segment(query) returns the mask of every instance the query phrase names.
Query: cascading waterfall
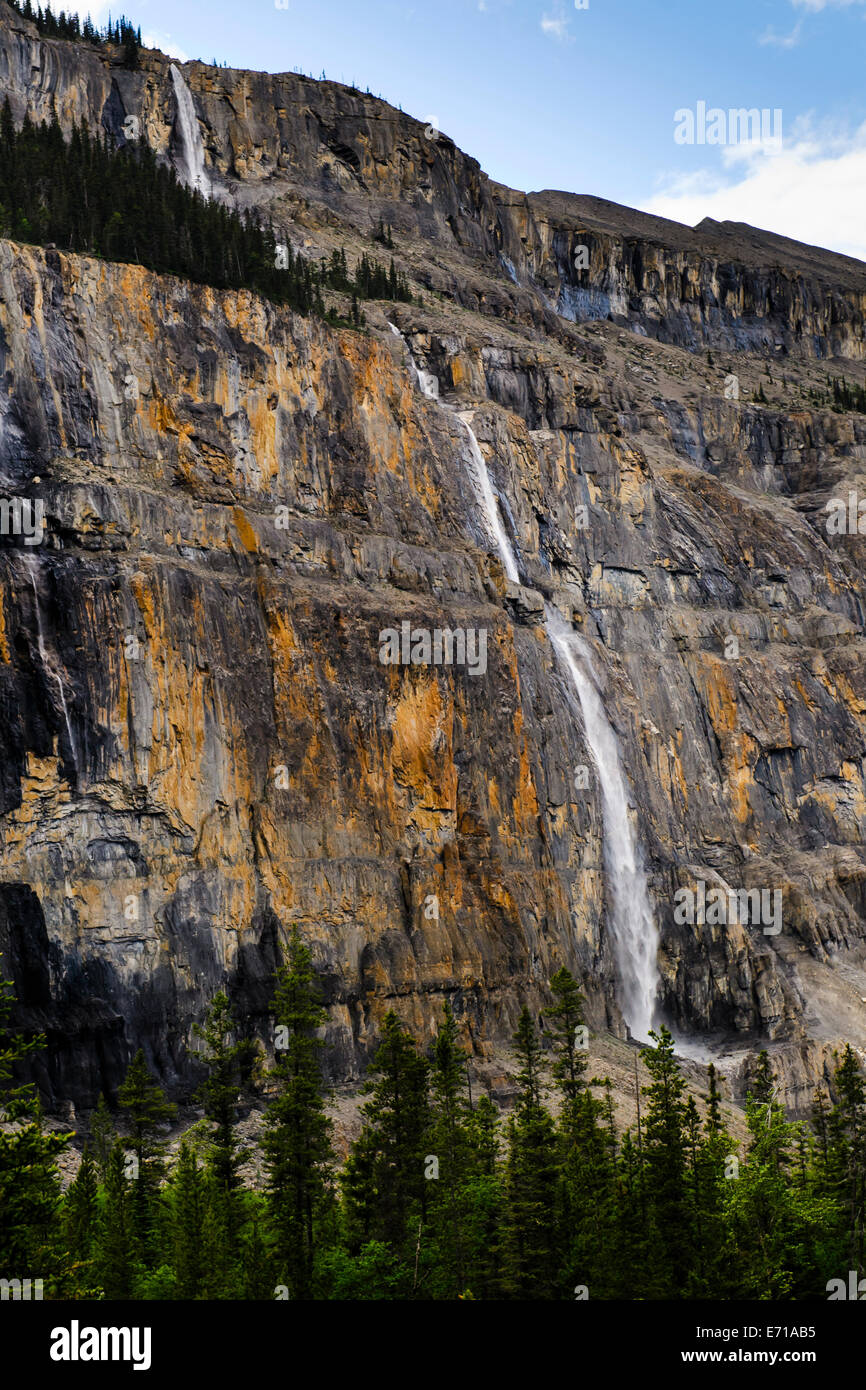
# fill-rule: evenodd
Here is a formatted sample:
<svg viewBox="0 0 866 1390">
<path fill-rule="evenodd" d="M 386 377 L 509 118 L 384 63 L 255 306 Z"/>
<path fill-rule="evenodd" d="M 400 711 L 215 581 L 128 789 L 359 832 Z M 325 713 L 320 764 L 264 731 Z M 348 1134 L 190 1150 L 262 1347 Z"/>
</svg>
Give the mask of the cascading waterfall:
<svg viewBox="0 0 866 1390">
<path fill-rule="evenodd" d="M 211 181 L 206 169 L 202 136 L 191 93 L 184 76 L 173 62 L 170 69 L 176 102 L 181 145 L 178 174 L 186 185 L 201 192 L 206 199 L 211 197 Z"/>
<path fill-rule="evenodd" d="M 519 573 L 516 561 L 509 545 L 483 456 L 476 437 L 466 416 L 454 411 L 456 418 L 466 433 L 469 445 L 471 462 L 470 473 L 476 495 L 491 531 L 508 577 L 513 583 L 519 583 Z M 439 400 L 439 382 L 435 376 L 422 370 L 415 361 L 404 336 L 396 326 L 389 322 L 388 327 L 402 342 L 406 352 L 412 376 L 423 395 L 429 399 L 438 401 L 444 408 L 451 409 Z"/>
<path fill-rule="evenodd" d="M 421 393 L 429 399 L 439 401 L 439 382 L 435 375 L 426 372 L 419 368 L 411 352 L 404 336 L 396 325 L 387 320 L 389 328 L 394 335 L 399 338 L 404 347 L 408 360 L 412 377 Z"/>
<path fill-rule="evenodd" d="M 621 1012 L 633 1037 L 646 1042 L 653 1023 L 658 989 L 657 951 L 660 938 L 654 920 L 643 859 L 630 816 L 626 784 L 616 736 L 606 716 L 587 645 L 550 603 L 544 604 L 547 634 L 573 685 L 580 705 L 586 740 L 600 782 L 604 831 L 604 860 L 611 901 L 608 922 L 621 992 Z M 521 582 L 517 559 L 507 537 L 486 464 L 475 433 L 465 415 L 456 414 L 469 439 L 473 484 L 488 528 L 509 580 Z M 388 326 L 403 341 L 416 382 L 425 397 L 439 400 L 438 380 L 418 368 L 402 334 L 392 323 Z"/>
<path fill-rule="evenodd" d="M 48 652 L 44 638 L 39 591 L 39 571 L 35 556 L 26 553 L 22 559 L 28 573 L 33 593 L 36 624 L 37 645 L 43 668 L 54 681 L 57 687 L 60 706 L 64 717 L 73 764 L 77 771 L 78 763 L 74 738 L 66 699 L 63 679 L 56 667 L 55 662 Z"/>
<path fill-rule="evenodd" d="M 590 653 L 586 644 L 552 605 L 545 604 L 546 630 L 572 681 L 579 700 L 587 743 L 598 774 L 602 799 L 605 867 L 611 894 L 611 936 L 622 993 L 622 1013 L 634 1037 L 649 1042 L 658 988 L 657 954 L 659 938 L 652 911 L 642 853 L 630 818 L 625 780 L 616 736 L 605 714 L 603 702 L 595 680 Z"/>
<path fill-rule="evenodd" d="M 484 458 L 472 427 L 464 415 L 458 413 L 457 418 L 466 430 L 472 463 L 473 482 L 486 519 L 496 545 L 509 580 L 515 583 L 521 583 L 516 559 L 507 538 Z"/>
</svg>

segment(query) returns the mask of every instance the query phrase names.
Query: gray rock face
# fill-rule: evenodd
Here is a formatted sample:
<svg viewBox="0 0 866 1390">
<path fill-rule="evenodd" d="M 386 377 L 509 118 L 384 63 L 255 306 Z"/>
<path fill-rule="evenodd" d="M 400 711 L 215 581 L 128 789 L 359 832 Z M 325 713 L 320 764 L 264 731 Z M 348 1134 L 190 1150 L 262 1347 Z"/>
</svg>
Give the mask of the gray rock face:
<svg viewBox="0 0 866 1390">
<path fill-rule="evenodd" d="M 422 304 L 368 306 L 369 333 L 336 332 L 242 293 L 223 293 L 65 253 L 0 242 L 0 472 L 6 495 L 42 499 L 48 523 L 41 546 L 0 536 L 0 946 L 29 1023 L 50 1033 L 41 1079 L 50 1098 L 86 1105 L 116 1085 L 135 1046 L 178 1093 L 191 1082 L 190 1031 L 216 987 L 227 985 L 250 1029 L 267 1039 L 268 979 L 293 923 L 312 944 L 327 989 L 334 1074 L 356 1075 L 390 1006 L 427 1037 L 447 995 L 480 1055 L 509 1036 L 523 1001 L 543 1009 L 548 978 L 563 963 L 583 980 L 593 1025 L 623 1034 L 609 933 L 599 789 L 573 697 L 543 629 L 547 597 L 590 642 L 627 774 L 661 932 L 661 1009 L 679 1032 L 700 1035 L 735 1065 L 744 1047 L 769 1041 L 795 1107 L 840 1041 L 866 1049 L 866 826 L 863 536 L 828 532 L 826 502 L 865 487 L 866 417 L 815 403 L 828 370 L 862 383 L 866 267 L 747 228 L 705 225 L 693 231 L 593 200 L 548 193 L 525 196 L 491 183 L 450 141 L 376 99 L 331 83 L 185 65 L 217 196 L 268 207 L 304 254 L 368 250 L 380 217 L 394 228 L 395 260 L 421 290 Z M 84 121 L 125 140 L 128 115 L 163 156 L 176 152 L 170 60 L 150 52 L 134 74 L 88 48 L 46 41 L 0 5 L 0 78 L 16 114 Z M 486 667 L 383 664 L 382 633 L 402 627 L 485 631 Z M 508 584 L 470 487 L 466 439 L 453 408 L 470 412 L 524 583 Z M 717 889 L 782 895 L 781 931 L 769 920 L 684 920 L 678 892 Z M 441 386 L 442 406 L 416 392 L 388 315 Z M 587 245 L 589 271 L 575 269 L 575 246 Z"/>
</svg>

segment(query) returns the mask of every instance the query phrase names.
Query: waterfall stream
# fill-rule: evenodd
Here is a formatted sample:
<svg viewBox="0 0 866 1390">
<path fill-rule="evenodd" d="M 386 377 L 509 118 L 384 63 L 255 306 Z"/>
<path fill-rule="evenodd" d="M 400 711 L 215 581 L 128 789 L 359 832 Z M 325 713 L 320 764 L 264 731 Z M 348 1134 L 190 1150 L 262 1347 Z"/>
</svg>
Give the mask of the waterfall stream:
<svg viewBox="0 0 866 1390">
<path fill-rule="evenodd" d="M 207 200 L 211 197 L 211 181 L 206 170 L 203 142 L 192 96 L 184 76 L 173 62 L 169 67 L 175 94 L 181 149 L 179 161 L 178 175 L 189 188 L 198 189 Z"/>
<path fill-rule="evenodd" d="M 633 1037 L 646 1042 L 653 1023 L 658 987 L 657 951 L 660 937 L 654 919 L 642 853 L 630 816 L 626 784 L 616 735 L 607 718 L 587 645 L 550 603 L 544 604 L 547 635 L 574 688 L 581 711 L 586 741 L 599 779 L 604 830 L 604 862 L 611 904 L 607 919 L 621 993 L 620 1004 L 624 1019 Z M 466 414 L 456 414 L 469 439 L 473 485 L 489 531 L 509 580 L 520 584 L 520 572 L 516 556 L 506 534 L 484 457 Z M 400 330 L 390 323 L 391 330 L 403 341 L 415 381 L 425 397 L 439 401 L 438 380 L 418 367 Z"/>
<path fill-rule="evenodd" d="M 611 897 L 611 936 L 621 988 L 622 1014 L 634 1037 L 645 1042 L 652 1024 L 658 987 L 657 953 L 659 938 L 653 915 L 641 850 L 631 821 L 626 786 L 616 735 L 606 716 L 587 644 L 551 605 L 545 604 L 546 628 L 551 641 L 571 679 L 580 704 L 587 743 L 597 771 L 601 790 L 604 831 L 604 861 Z"/>
</svg>

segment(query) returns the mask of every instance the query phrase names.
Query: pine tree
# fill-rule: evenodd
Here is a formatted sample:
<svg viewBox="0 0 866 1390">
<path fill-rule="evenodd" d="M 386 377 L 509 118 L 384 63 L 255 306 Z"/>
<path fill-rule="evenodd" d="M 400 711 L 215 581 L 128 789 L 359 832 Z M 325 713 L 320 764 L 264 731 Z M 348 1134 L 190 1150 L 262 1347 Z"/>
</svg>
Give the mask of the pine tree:
<svg viewBox="0 0 866 1390">
<path fill-rule="evenodd" d="M 85 1146 L 77 1175 L 67 1192 L 64 1203 L 64 1233 L 71 1255 L 78 1266 L 88 1267 L 92 1259 L 97 1232 L 98 1208 L 98 1191 L 97 1168 L 89 1149 Z"/>
<path fill-rule="evenodd" d="M 781 1106 L 757 1098 L 754 1088 L 746 1099 L 747 1123 L 751 1136 L 747 1161 L 741 1165 L 738 1178 L 726 1185 L 725 1233 L 727 1266 L 736 1270 L 736 1297 L 784 1300 L 812 1296 L 825 1285 L 824 1254 L 833 1211 L 832 1199 L 805 1191 L 791 1182 L 787 1170 L 788 1153 L 795 1142 L 799 1127 L 786 1122 Z M 761 1064 L 757 1082 L 761 1096 L 767 1095 L 767 1077 L 772 1095 L 772 1074 Z"/>
<path fill-rule="evenodd" d="M 100 1092 L 96 1109 L 91 1116 L 89 1145 L 95 1161 L 99 1175 L 104 1182 L 110 1153 L 117 1135 L 113 1121 L 104 1094 Z"/>
<path fill-rule="evenodd" d="M 313 970 L 311 954 L 295 927 L 290 938 L 288 960 L 278 973 L 273 1009 L 277 1033 L 277 1062 L 270 1074 L 276 1092 L 266 1109 L 263 1145 L 268 1177 L 269 1210 L 274 1242 L 274 1254 L 280 1281 L 288 1285 L 292 1298 L 305 1299 L 312 1296 L 318 1225 L 327 1198 L 333 1159 L 330 1140 L 331 1124 L 325 1112 L 324 1090 L 319 1059 L 322 1044 L 315 1033 L 326 1020 Z"/>
<path fill-rule="evenodd" d="M 243 1258 L 243 1297 L 248 1300 L 266 1301 L 274 1298 L 275 1282 L 272 1269 L 272 1260 L 264 1242 L 258 1221 L 254 1219 L 244 1245 Z"/>
<path fill-rule="evenodd" d="M 238 1170 L 244 1156 L 237 1142 L 234 1129 L 238 1097 L 243 1077 L 248 1073 L 252 1062 L 252 1044 L 244 1039 L 233 1041 L 236 1025 L 228 996 L 220 990 L 215 996 L 207 1012 L 203 1026 L 194 1025 L 193 1033 L 206 1044 L 199 1057 L 209 1072 L 198 1093 L 211 1126 L 208 1160 L 216 1188 L 221 1194 L 225 1205 L 229 1237 L 233 1245 L 237 1238 L 241 1220 Z"/>
<path fill-rule="evenodd" d="M 203 1180 L 203 1214 L 201 1232 L 201 1252 L 202 1256 L 201 1297 L 208 1300 L 230 1301 L 243 1297 L 243 1279 L 242 1250 L 236 1242 L 231 1225 L 232 1218 L 227 1208 L 224 1192 L 217 1184 L 213 1172 L 207 1168 Z"/>
<path fill-rule="evenodd" d="M 557 1138 L 554 1123 L 542 1101 L 541 1052 L 537 1033 L 528 1010 L 524 1005 L 512 1044 L 520 1065 L 517 1077 L 519 1095 L 507 1128 L 508 1150 L 506 1162 L 502 1246 L 502 1287 L 508 1297 L 520 1299 L 549 1299 L 563 1296 L 556 1224 L 557 1192 L 559 1175 Z"/>
<path fill-rule="evenodd" d="M 676 1297 L 683 1291 L 684 1272 L 689 1268 L 693 1254 L 693 1243 L 686 1183 L 686 1130 L 688 1106 L 685 1098 L 686 1086 L 675 1058 L 673 1037 L 663 1026 L 658 1032 L 649 1031 L 656 1046 L 642 1049 L 641 1056 L 651 1075 L 650 1085 L 641 1089 L 648 1102 L 643 1134 L 643 1149 L 646 1168 L 646 1188 L 654 1226 L 663 1235 L 653 1257 L 666 1297 Z"/>
<path fill-rule="evenodd" d="M 135 1161 L 133 1180 L 133 1223 L 140 1250 L 144 1255 L 151 1254 L 153 1227 L 156 1218 L 157 1194 L 164 1171 L 163 1158 L 165 1144 L 158 1136 L 167 1122 L 176 1115 L 176 1105 L 167 1101 L 163 1091 L 148 1070 L 143 1051 L 139 1047 L 118 1090 L 118 1100 L 127 1117 L 126 1124 Z"/>
<path fill-rule="evenodd" d="M 689 1178 L 694 1216 L 695 1252 L 687 1293 L 689 1297 L 722 1298 L 734 1291 L 725 1248 L 725 1207 L 728 1183 L 737 1179 L 731 1175 L 736 1171 L 731 1161 L 736 1158 L 734 1141 L 725 1129 L 715 1067 L 709 1064 L 707 1110 L 702 1141 L 698 1142 L 694 1126 L 694 1110 L 690 1104 L 687 1114 L 687 1125 L 689 1136 Z"/>
<path fill-rule="evenodd" d="M 202 1237 L 206 1199 L 206 1183 L 194 1151 L 186 1141 L 182 1141 L 177 1162 L 168 1193 L 173 1270 L 177 1295 L 181 1299 L 194 1299 L 199 1296 L 203 1280 Z"/>
<path fill-rule="evenodd" d="M 351 1248 L 356 1251 L 371 1240 L 379 1240 L 408 1265 L 414 1256 L 419 1225 L 426 1215 L 425 1142 L 429 1122 L 428 1065 L 395 1014 L 390 1010 L 383 1020 L 381 1041 L 370 1067 L 371 1077 L 363 1089 L 371 1098 L 362 1106 L 363 1130 L 353 1145 L 342 1176 Z"/>
<path fill-rule="evenodd" d="M 769 1105 L 773 1098 L 775 1086 L 775 1080 L 766 1050 L 762 1050 L 759 1054 L 749 1087 L 749 1092 L 757 1103 Z"/>
<path fill-rule="evenodd" d="M 60 1200 L 60 1182 L 55 1160 L 67 1147 L 72 1134 L 47 1133 L 43 1127 L 41 1104 L 35 1086 L 29 1083 L 19 1084 L 14 1080 L 14 1069 L 46 1044 L 42 1034 L 27 1040 L 12 1027 L 14 998 L 12 982 L 0 979 L 0 1270 L 12 1277 L 47 1278 L 56 1268 L 51 1250 L 52 1234 Z"/>
<path fill-rule="evenodd" d="M 578 986 L 570 972 L 563 967 L 550 979 L 555 1002 L 547 1011 L 550 1018 L 554 1020 L 554 1026 L 546 1036 L 552 1041 L 556 1057 L 552 1074 L 559 1084 L 567 1106 L 575 1103 L 584 1083 L 582 1078 L 587 1066 L 587 1055 L 585 1049 L 579 1046 L 579 1031 L 585 1028 L 584 1001 Z"/>
<path fill-rule="evenodd" d="M 132 1298 L 137 1268 L 135 1229 L 132 1192 L 126 1177 L 126 1155 L 120 1138 L 115 1141 L 109 1156 L 104 1192 L 103 1210 L 98 1225 L 95 1266 L 98 1280 L 107 1300 Z"/>
<path fill-rule="evenodd" d="M 459 1032 L 450 1001 L 446 1001 L 434 1048 L 431 1076 L 432 1088 L 432 1107 L 424 1175 L 430 1173 L 431 1238 L 436 1269 L 435 1286 L 442 1296 L 456 1298 L 466 1287 L 469 1270 L 469 1250 L 465 1239 L 470 1200 L 468 1181 L 473 1171 L 475 1154 L 470 1127 L 471 1110 L 468 1102 L 466 1061 L 459 1044 Z"/>
<path fill-rule="evenodd" d="M 844 1216 L 849 1264 L 862 1278 L 864 1262 L 864 1208 L 866 1204 L 866 1088 L 857 1058 L 851 1046 L 847 1044 L 841 1061 L 833 1074 L 837 1099 L 828 1120 L 829 1146 L 826 1174 L 828 1190 L 835 1198 Z"/>
</svg>

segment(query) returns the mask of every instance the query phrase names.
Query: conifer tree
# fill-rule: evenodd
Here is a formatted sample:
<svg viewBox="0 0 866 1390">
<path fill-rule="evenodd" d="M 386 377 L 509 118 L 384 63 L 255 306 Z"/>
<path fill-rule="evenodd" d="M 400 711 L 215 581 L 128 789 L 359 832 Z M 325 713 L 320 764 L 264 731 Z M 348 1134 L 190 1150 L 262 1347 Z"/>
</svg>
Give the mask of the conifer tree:
<svg viewBox="0 0 866 1390">
<path fill-rule="evenodd" d="M 89 1150 L 85 1146 L 77 1175 L 66 1194 L 64 1205 L 64 1220 L 66 1240 L 74 1259 L 80 1264 L 88 1264 L 91 1259 L 97 1231 L 98 1205 L 98 1185 L 96 1165 Z"/>
<path fill-rule="evenodd" d="M 122 1141 L 118 1137 L 113 1145 L 108 1161 L 104 1192 L 103 1208 L 98 1227 L 95 1265 L 97 1277 L 107 1300 L 132 1298 L 137 1269 L 135 1228 L 132 1191 L 126 1177 L 126 1156 Z"/>
<path fill-rule="evenodd" d="M 392 1010 L 383 1019 L 381 1040 L 370 1068 L 371 1077 L 363 1089 L 371 1097 L 362 1107 L 364 1122 L 361 1134 L 353 1145 L 343 1176 L 351 1248 L 357 1249 L 372 1239 L 379 1240 L 407 1262 L 415 1246 L 419 1220 L 422 1225 L 426 1214 L 425 1143 L 429 1120 L 428 1065 Z"/>
<path fill-rule="evenodd" d="M 290 940 L 287 964 L 278 971 L 273 1007 L 276 1030 L 276 1064 L 270 1074 L 275 1093 L 266 1109 L 263 1145 L 268 1177 L 268 1198 L 275 1259 L 279 1281 L 287 1284 L 294 1299 L 312 1297 L 318 1223 L 327 1200 L 333 1158 L 319 1057 L 322 1045 L 315 1033 L 326 1020 L 312 966 L 311 952 L 294 928 Z"/>
<path fill-rule="evenodd" d="M 524 1005 L 512 1045 L 520 1065 L 517 1077 L 519 1096 L 507 1126 L 508 1149 L 505 1169 L 502 1250 L 502 1287 L 508 1297 L 520 1299 L 545 1299 L 563 1297 L 556 1223 L 558 1165 L 557 1138 L 554 1123 L 542 1101 L 541 1052 L 537 1032 L 528 1010 Z"/>
<path fill-rule="evenodd" d="M 475 1158 L 470 1127 L 471 1110 L 467 1098 L 466 1060 L 459 1046 L 459 1032 L 450 1001 L 446 1001 L 434 1048 L 431 1073 L 432 1105 L 425 1169 L 433 1174 L 429 1180 L 432 1233 L 438 1286 L 446 1297 L 456 1298 L 466 1286 L 470 1252 L 465 1238 L 470 1201 L 468 1185 Z"/>
<path fill-rule="evenodd" d="M 211 1127 L 208 1160 L 217 1191 L 221 1193 L 226 1211 L 227 1228 L 232 1245 L 236 1243 L 242 1216 L 239 1195 L 240 1184 L 238 1170 L 244 1156 L 235 1137 L 235 1123 L 238 1097 L 243 1078 L 249 1071 L 252 1061 L 253 1046 L 248 1039 L 235 1040 L 235 1020 L 228 996 L 220 990 L 214 997 L 202 1025 L 194 1025 L 194 1034 L 206 1044 L 199 1057 L 209 1072 L 198 1093 Z"/>
<path fill-rule="evenodd" d="M 96 1108 L 91 1117 L 89 1145 L 100 1177 L 104 1182 L 106 1176 L 109 1157 L 115 1140 L 117 1136 L 115 1126 L 103 1092 L 100 1092 Z"/>
<path fill-rule="evenodd" d="M 202 1243 L 206 1198 L 206 1183 L 194 1151 L 184 1139 L 181 1144 L 176 1168 L 169 1187 L 168 1198 L 170 1212 L 171 1260 L 175 1278 L 176 1296 L 180 1299 L 195 1299 L 200 1295 L 203 1279 L 203 1254 Z"/>
<path fill-rule="evenodd" d="M 574 1104 L 580 1092 L 588 1060 L 586 1050 L 579 1045 L 579 1030 L 585 1028 L 584 1001 L 576 981 L 567 969 L 563 967 L 551 979 L 551 989 L 554 996 L 554 1003 L 547 1011 L 550 1018 L 554 1020 L 554 1026 L 547 1035 L 552 1041 L 556 1057 L 553 1068 L 553 1075 L 561 1088 L 566 1105 Z"/>
<path fill-rule="evenodd" d="M 27 1040 L 12 1025 L 14 998 L 12 982 L 0 979 L 0 1271 L 13 1277 L 45 1278 L 54 1271 L 50 1251 L 52 1232 L 60 1200 L 60 1183 L 55 1159 L 68 1145 L 71 1135 L 45 1132 L 38 1092 L 33 1084 L 16 1082 L 14 1069 L 46 1044 L 42 1034 Z"/>
<path fill-rule="evenodd" d="M 787 1170 L 788 1153 L 796 1140 L 798 1126 L 787 1123 L 781 1106 L 758 1098 L 752 1091 L 747 1098 L 746 1109 L 750 1140 L 747 1162 L 741 1164 L 737 1180 L 727 1184 L 725 1218 L 726 1256 L 729 1266 L 736 1268 L 736 1296 L 741 1298 L 782 1299 L 806 1297 L 824 1287 L 828 1276 L 825 1270 L 826 1233 L 832 1226 L 834 1205 L 830 1197 L 814 1195 L 791 1182 Z M 768 1094 L 764 1067 L 759 1081 L 761 1096 Z"/>
<path fill-rule="evenodd" d="M 162 1089 L 149 1072 L 143 1051 L 140 1047 L 130 1063 L 125 1079 L 118 1090 L 118 1100 L 126 1115 L 126 1125 L 135 1162 L 133 1180 L 133 1221 L 137 1241 L 142 1254 L 152 1254 L 153 1228 L 157 1213 L 157 1193 L 164 1173 L 163 1156 L 166 1146 L 159 1136 L 163 1128 L 176 1114 L 176 1105 L 168 1102 Z"/>
<path fill-rule="evenodd" d="M 826 1172 L 827 1188 L 835 1198 L 844 1217 L 849 1265 L 862 1278 L 864 1263 L 864 1208 L 866 1204 L 866 1086 L 856 1055 L 848 1043 L 833 1075 L 837 1099 L 828 1119 L 829 1142 Z"/>
<path fill-rule="evenodd" d="M 243 1297 L 248 1300 L 265 1301 L 273 1298 L 275 1283 L 272 1266 L 272 1260 L 263 1238 L 258 1220 L 254 1218 L 244 1244 L 243 1257 Z"/>
<path fill-rule="evenodd" d="M 655 1266 L 661 1278 L 663 1296 L 675 1297 L 682 1293 L 684 1272 L 689 1266 L 693 1253 L 691 1224 L 686 1185 L 686 1128 L 687 1118 L 686 1085 L 675 1058 L 673 1037 L 663 1025 L 658 1033 L 649 1031 L 656 1046 L 642 1049 L 641 1055 L 650 1073 L 650 1085 L 642 1088 L 642 1094 L 648 1099 L 643 1136 L 643 1151 L 646 1168 L 646 1190 L 655 1228 L 663 1237 L 655 1253 Z"/>
</svg>

